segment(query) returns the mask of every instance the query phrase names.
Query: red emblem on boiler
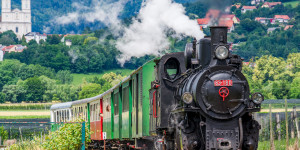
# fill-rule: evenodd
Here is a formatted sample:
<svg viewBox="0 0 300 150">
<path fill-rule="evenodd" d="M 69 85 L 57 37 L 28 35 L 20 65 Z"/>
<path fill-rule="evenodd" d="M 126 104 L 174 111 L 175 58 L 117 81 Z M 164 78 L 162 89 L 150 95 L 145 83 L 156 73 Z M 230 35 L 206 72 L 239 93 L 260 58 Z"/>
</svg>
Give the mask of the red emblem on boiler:
<svg viewBox="0 0 300 150">
<path fill-rule="evenodd" d="M 219 94 L 223 99 L 224 102 L 225 100 L 225 99 L 229 94 L 229 89 L 226 87 L 221 87 L 219 90 Z"/>
</svg>

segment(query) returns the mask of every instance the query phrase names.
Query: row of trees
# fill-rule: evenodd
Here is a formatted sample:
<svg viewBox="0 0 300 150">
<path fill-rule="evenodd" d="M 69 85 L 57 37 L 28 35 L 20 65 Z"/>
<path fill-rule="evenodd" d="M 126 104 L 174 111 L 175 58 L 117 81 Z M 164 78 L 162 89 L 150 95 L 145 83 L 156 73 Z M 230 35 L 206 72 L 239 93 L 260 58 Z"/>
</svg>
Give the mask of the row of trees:
<svg viewBox="0 0 300 150">
<path fill-rule="evenodd" d="M 109 89 L 115 84 L 120 82 L 123 78 L 123 76 L 112 73 L 106 74 L 101 77 L 97 77 L 90 79 L 86 79 L 83 85 L 72 85 L 73 78 L 70 71 L 66 70 L 61 70 L 57 72 L 53 69 L 45 67 L 38 65 L 27 65 L 17 60 L 6 60 L 0 63 L 0 102 L 2 103 L 7 102 L 18 103 L 23 101 L 28 102 L 45 102 L 55 100 L 68 101 L 75 100 L 83 98 L 91 97 L 101 93 Z"/>
<path fill-rule="evenodd" d="M 266 99 L 282 99 L 286 98 L 293 99 L 300 99 L 300 53 L 289 53 L 287 60 L 279 57 L 274 57 L 269 55 L 265 55 L 258 59 L 257 57 L 255 61 L 250 61 L 249 66 L 243 66 L 243 72 L 246 76 L 250 85 L 251 93 L 258 92 L 262 92 Z"/>
</svg>

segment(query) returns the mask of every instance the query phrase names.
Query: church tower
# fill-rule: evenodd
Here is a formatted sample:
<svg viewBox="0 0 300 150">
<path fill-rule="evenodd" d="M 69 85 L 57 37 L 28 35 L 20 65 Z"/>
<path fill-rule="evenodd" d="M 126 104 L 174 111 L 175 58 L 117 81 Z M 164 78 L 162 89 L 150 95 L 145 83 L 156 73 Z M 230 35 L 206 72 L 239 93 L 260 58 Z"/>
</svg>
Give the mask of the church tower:
<svg viewBox="0 0 300 150">
<path fill-rule="evenodd" d="M 22 0 L 22 11 L 24 14 L 24 22 L 31 22 L 31 7 L 30 0 Z"/>
<path fill-rule="evenodd" d="M 2 13 L 5 12 L 11 12 L 11 0 L 2 0 Z"/>
<path fill-rule="evenodd" d="M 25 35 L 28 33 L 32 31 L 31 14 L 31 0 L 21 0 L 22 4 L 22 10 L 18 9 L 18 8 L 11 10 L 11 0 L 1 0 L 2 2 L 1 22 L 0 23 L 0 32 L 4 32 L 10 30 L 11 30 L 16 34 L 19 39 L 21 39 L 23 35 Z"/>
</svg>

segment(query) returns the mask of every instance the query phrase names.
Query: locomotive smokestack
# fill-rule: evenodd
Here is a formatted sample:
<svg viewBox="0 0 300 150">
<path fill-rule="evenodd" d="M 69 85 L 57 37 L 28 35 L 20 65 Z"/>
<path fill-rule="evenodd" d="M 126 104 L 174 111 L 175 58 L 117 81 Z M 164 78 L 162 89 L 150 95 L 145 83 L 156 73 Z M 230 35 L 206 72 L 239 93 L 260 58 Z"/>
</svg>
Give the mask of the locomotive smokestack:
<svg viewBox="0 0 300 150">
<path fill-rule="evenodd" d="M 214 27 L 210 27 L 211 36 L 211 40 L 212 48 L 216 47 L 214 46 L 222 45 L 226 45 L 227 43 L 227 27 L 225 26 L 212 26 Z"/>
</svg>

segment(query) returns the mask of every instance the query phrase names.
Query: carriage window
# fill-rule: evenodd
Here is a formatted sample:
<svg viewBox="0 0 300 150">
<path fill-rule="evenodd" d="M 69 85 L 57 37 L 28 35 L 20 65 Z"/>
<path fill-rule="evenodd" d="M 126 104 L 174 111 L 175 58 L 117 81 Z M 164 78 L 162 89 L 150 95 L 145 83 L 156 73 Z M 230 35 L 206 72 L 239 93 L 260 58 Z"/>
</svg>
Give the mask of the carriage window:
<svg viewBox="0 0 300 150">
<path fill-rule="evenodd" d="M 173 79 L 177 78 L 176 77 L 179 73 L 179 66 L 180 68 L 178 60 L 174 58 L 170 58 L 165 64 L 165 71 L 168 77 L 168 78 Z"/>
<path fill-rule="evenodd" d="M 117 94 L 114 94 L 114 115 L 118 115 L 119 113 L 119 109 L 118 108 L 119 104 L 119 100 L 118 97 L 119 93 L 115 93 Z"/>
<path fill-rule="evenodd" d="M 123 107 L 122 112 L 126 112 L 129 111 L 129 86 L 128 86 L 124 88 L 123 91 L 122 96 L 123 94 L 122 101 Z"/>
</svg>

